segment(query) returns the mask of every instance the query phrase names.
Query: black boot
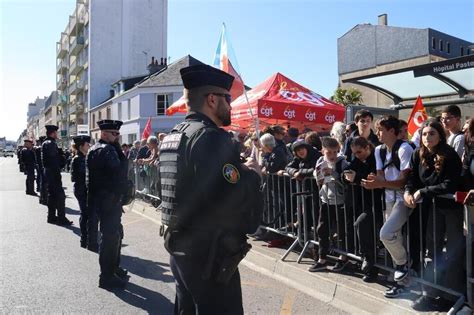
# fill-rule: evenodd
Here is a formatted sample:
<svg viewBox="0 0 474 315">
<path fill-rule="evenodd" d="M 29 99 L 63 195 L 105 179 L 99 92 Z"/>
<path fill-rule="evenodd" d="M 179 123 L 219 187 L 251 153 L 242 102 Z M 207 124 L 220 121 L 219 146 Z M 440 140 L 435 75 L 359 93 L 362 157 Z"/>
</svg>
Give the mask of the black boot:
<svg viewBox="0 0 474 315">
<path fill-rule="evenodd" d="M 99 287 L 105 289 L 112 289 L 116 288 L 123 289 L 126 285 L 127 283 L 128 282 L 115 275 L 109 276 L 105 276 L 101 275 L 99 279 Z"/>
<path fill-rule="evenodd" d="M 128 277 L 128 271 L 126 269 L 119 267 L 117 267 L 115 271 L 115 275 L 116 275 L 121 278 L 123 279 L 127 279 Z"/>
<path fill-rule="evenodd" d="M 69 226 L 73 224 L 73 222 L 69 220 L 64 216 L 65 217 L 58 217 L 58 219 L 56 223 L 58 225 L 65 226 Z"/>
<path fill-rule="evenodd" d="M 47 223 L 54 224 L 56 224 L 58 218 L 55 216 L 48 216 L 47 221 Z"/>
</svg>

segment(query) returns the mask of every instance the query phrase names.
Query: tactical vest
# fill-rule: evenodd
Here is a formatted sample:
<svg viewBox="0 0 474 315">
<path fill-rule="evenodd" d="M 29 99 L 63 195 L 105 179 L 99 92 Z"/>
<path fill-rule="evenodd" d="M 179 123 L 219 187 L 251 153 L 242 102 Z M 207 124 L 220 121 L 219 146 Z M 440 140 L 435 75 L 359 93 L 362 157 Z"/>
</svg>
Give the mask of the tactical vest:
<svg viewBox="0 0 474 315">
<path fill-rule="evenodd" d="M 186 121 L 176 126 L 161 142 L 159 153 L 159 168 L 161 184 L 162 199 L 162 203 L 160 204 L 162 224 L 172 228 L 178 226 L 179 218 L 179 212 L 178 208 L 180 195 L 183 191 L 183 188 L 189 171 L 186 162 L 186 147 L 193 134 L 206 127 L 205 123 L 198 121 Z"/>
</svg>

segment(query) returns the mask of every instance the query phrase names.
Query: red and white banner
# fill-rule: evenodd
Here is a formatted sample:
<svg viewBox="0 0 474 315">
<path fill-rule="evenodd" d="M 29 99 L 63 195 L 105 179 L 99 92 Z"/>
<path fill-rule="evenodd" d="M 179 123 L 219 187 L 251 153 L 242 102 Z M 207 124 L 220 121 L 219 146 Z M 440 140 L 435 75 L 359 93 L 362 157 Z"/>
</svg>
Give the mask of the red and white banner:
<svg viewBox="0 0 474 315">
<path fill-rule="evenodd" d="M 312 91 L 298 84 L 280 73 L 276 73 L 253 89 L 247 92 L 250 106 L 253 114 L 257 114 L 263 127 L 270 124 L 283 124 L 302 129 L 307 127 L 316 130 L 329 130 L 335 121 L 343 121 L 345 116 L 345 110 L 344 106 L 331 101 Z M 242 95 L 232 102 L 232 126 L 236 129 L 245 129 L 252 128 L 254 124 L 250 110 L 244 95 Z"/>
<path fill-rule="evenodd" d="M 150 136 L 152 131 L 151 122 L 151 117 L 149 117 L 146 125 L 142 134 L 142 138 L 140 139 L 146 139 Z"/>
<path fill-rule="evenodd" d="M 413 136 L 418 129 L 422 126 L 423 122 L 427 120 L 428 118 L 425 108 L 422 102 L 422 100 L 420 96 L 418 96 L 418 97 L 415 104 L 409 117 L 408 124 L 408 132 L 410 136 Z"/>
</svg>

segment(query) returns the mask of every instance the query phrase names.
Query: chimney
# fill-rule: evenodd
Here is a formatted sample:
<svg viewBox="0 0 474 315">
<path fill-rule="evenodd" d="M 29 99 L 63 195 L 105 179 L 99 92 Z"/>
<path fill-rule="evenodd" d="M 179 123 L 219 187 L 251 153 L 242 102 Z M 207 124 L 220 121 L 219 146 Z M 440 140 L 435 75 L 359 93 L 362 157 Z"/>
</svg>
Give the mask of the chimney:
<svg viewBox="0 0 474 315">
<path fill-rule="evenodd" d="M 153 56 L 152 58 L 152 62 L 151 64 L 147 66 L 148 72 L 149 70 L 149 75 L 151 75 L 159 71 L 165 67 L 163 64 L 158 64 L 158 59 L 155 60 Z"/>
<path fill-rule="evenodd" d="M 113 98 L 115 94 L 114 90 L 112 89 L 110 89 L 109 92 L 110 98 Z"/>
<path fill-rule="evenodd" d="M 164 60 L 164 64 L 166 67 L 167 63 L 167 58 L 163 58 Z"/>
<path fill-rule="evenodd" d="M 160 65 L 163 65 L 163 57 L 161 57 L 160 60 Z"/>
<path fill-rule="evenodd" d="M 387 26 L 388 24 L 388 15 L 386 14 L 382 14 L 378 16 L 378 25 L 382 25 Z"/>
</svg>

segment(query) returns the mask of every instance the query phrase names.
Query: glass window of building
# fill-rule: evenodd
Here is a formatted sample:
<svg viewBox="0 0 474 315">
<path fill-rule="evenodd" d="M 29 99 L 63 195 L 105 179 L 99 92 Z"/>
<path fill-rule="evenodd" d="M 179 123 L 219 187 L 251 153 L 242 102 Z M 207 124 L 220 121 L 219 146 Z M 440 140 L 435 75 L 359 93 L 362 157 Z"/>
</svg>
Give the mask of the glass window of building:
<svg viewBox="0 0 474 315">
<path fill-rule="evenodd" d="M 157 108 L 156 113 L 157 111 L 157 116 L 161 116 L 166 115 L 166 110 L 169 104 L 169 96 L 165 94 L 158 94 L 156 98 L 156 102 Z"/>
</svg>

